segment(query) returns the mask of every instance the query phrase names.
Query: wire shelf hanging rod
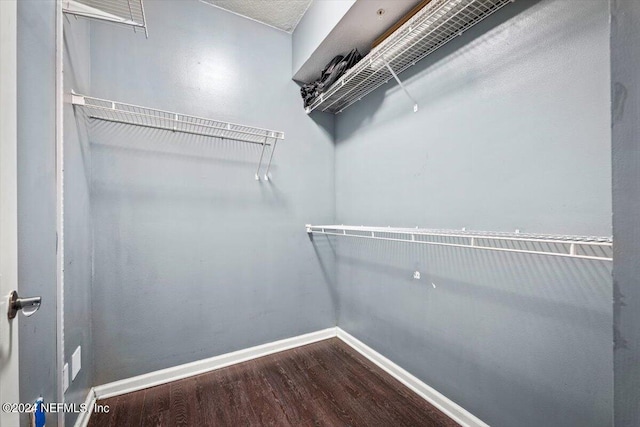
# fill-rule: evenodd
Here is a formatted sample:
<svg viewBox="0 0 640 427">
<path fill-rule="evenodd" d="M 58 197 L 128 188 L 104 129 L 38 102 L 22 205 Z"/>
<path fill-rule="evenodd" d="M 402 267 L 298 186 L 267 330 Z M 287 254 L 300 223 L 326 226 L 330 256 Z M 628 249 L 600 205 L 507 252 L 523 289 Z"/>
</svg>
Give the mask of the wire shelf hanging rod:
<svg viewBox="0 0 640 427">
<path fill-rule="evenodd" d="M 377 74 L 386 68 L 381 66 L 375 67 L 374 64 L 383 61 L 393 76 L 398 82 L 402 88 L 406 90 L 388 64 L 385 55 L 392 56 L 391 61 L 400 56 L 408 47 L 404 47 L 400 46 L 405 38 L 396 37 L 391 42 L 382 44 L 379 48 L 370 53 L 370 58 L 365 62 L 365 58 L 349 73 L 343 77 L 341 85 L 334 84 L 326 93 L 324 99 L 321 98 L 319 104 L 323 103 L 325 99 L 330 97 L 345 85 L 349 83 L 354 79 L 358 77 L 361 72 L 369 67 L 373 68 L 373 73 L 366 78 L 357 80 L 355 86 L 347 90 L 347 92 L 329 104 L 323 107 L 323 112 L 332 107 L 335 103 L 339 102 L 361 85 L 371 80 Z M 439 7 L 432 11 L 424 20 L 426 20 L 442 9 L 448 3 L 442 3 Z M 395 55 L 388 55 L 388 51 L 393 51 L 397 47 L 403 47 L 400 52 L 396 51 Z M 380 86 L 385 77 L 380 82 L 374 89 Z M 421 37 L 420 41 L 430 33 L 429 33 Z M 397 33 L 404 34 L 398 30 Z M 413 103 L 417 106 L 417 101 Z M 360 97 L 365 95 L 361 93 Z M 408 96 L 412 99 L 407 91 Z M 393 36 L 388 39 L 391 40 Z M 369 90 L 366 94 L 370 93 Z"/>
<path fill-rule="evenodd" d="M 158 125 L 154 125 L 138 123 L 132 123 L 128 121 L 118 119 L 99 117 L 89 115 L 90 118 L 103 121 L 137 126 L 147 128 L 163 130 L 167 131 L 199 136 L 203 136 L 213 138 L 242 142 L 259 145 L 263 145 L 263 142 L 255 141 L 236 137 L 219 135 L 182 129 L 177 129 L 173 127 L 165 127 Z M 271 145 L 269 142 L 267 145 Z"/>
<path fill-rule="evenodd" d="M 143 0 L 62 0 L 62 12 L 77 17 L 81 17 L 98 20 L 132 27 L 135 33 L 138 28 L 143 28 L 147 39 L 148 37 L 148 30 L 144 8 Z"/>
<path fill-rule="evenodd" d="M 307 114 L 316 109 L 338 114 L 394 77 L 388 73 L 385 60 L 392 69 L 393 73 L 398 75 L 453 39 L 461 35 L 476 24 L 514 0 L 433 0 L 388 37 L 330 87 L 306 109 Z"/>
<path fill-rule="evenodd" d="M 174 126 L 165 126 L 154 124 L 149 124 L 127 121 L 123 119 L 108 117 L 97 116 L 93 114 L 89 113 L 89 117 L 94 119 L 134 125 L 161 129 L 206 136 L 216 137 L 254 143 L 263 145 L 263 142 L 257 141 L 251 141 L 235 137 L 219 135 L 213 135 L 209 133 L 194 131 L 179 127 L 176 125 L 181 124 L 192 127 L 209 129 L 221 132 L 230 132 L 253 136 L 260 138 L 264 138 L 265 134 L 256 133 L 223 127 L 208 125 L 200 123 L 195 123 L 182 120 L 178 118 L 160 117 L 153 115 L 136 112 L 125 111 L 95 106 L 86 106 L 90 110 L 101 110 L 107 112 L 112 112 L 142 118 L 146 118 L 150 120 L 158 120 L 162 122 L 169 122 Z"/>
<path fill-rule="evenodd" d="M 349 237 L 440 246 L 455 247 L 530 254 L 555 256 L 591 260 L 612 261 L 612 238 L 606 237 L 558 235 L 539 235 L 525 234 L 521 237 L 516 236 L 520 233 L 458 231 L 460 230 L 434 230 L 417 228 L 413 229 L 405 228 L 325 225 L 316 226 L 307 224 L 306 229 L 307 233 L 343 237 Z M 491 246 L 491 243 L 509 242 L 513 247 Z M 437 238 L 442 240 L 418 240 L 417 236 Z M 524 247 L 515 247 L 519 243 Z M 578 248 L 584 252 L 579 254 Z M 594 253 L 585 253 L 589 251 Z"/>
<path fill-rule="evenodd" d="M 92 110 L 100 110 L 106 112 L 115 112 L 157 120 L 175 121 L 168 117 L 176 117 L 174 116 L 203 121 L 217 123 L 225 127 L 220 127 L 182 120 L 176 120 L 186 125 L 207 127 L 223 131 L 229 131 L 241 133 L 262 138 L 267 137 L 271 138 L 284 139 L 284 132 L 267 129 L 211 119 L 198 116 L 190 115 L 169 111 L 120 102 L 86 96 L 80 94 L 72 93 L 72 104 L 80 106 Z M 143 113 L 133 110 L 143 110 L 159 114 L 157 115 Z M 112 107 L 105 107 L 95 103 L 107 103 Z M 101 120 L 106 120 L 102 117 L 92 117 Z M 249 128 L 251 131 L 244 130 L 241 128 Z M 138 123 L 130 123 L 128 124 L 139 125 Z M 263 144 L 259 140 L 258 144 Z"/>
<path fill-rule="evenodd" d="M 566 257 L 590 260 L 595 260 L 612 261 L 613 258 L 596 256 L 580 255 L 567 253 L 553 252 L 526 250 L 503 248 L 475 245 L 434 242 L 400 239 L 376 236 L 358 235 L 314 231 L 313 233 L 335 236 L 360 238 L 378 240 L 401 242 L 407 242 L 427 245 L 468 248 L 497 251 L 518 253 Z"/>
<path fill-rule="evenodd" d="M 230 140 L 262 145 L 260 157 L 255 174 L 255 179 L 259 180 L 267 145 L 272 147 L 265 175 L 265 182 L 270 180 L 269 174 L 277 141 L 284 139 L 284 132 L 254 127 L 162 110 L 81 95 L 71 92 L 71 103 L 85 112 L 87 117 L 93 119 L 167 131 L 171 132 L 203 136 L 223 140 Z"/>
<path fill-rule="evenodd" d="M 517 233 L 501 232 L 473 231 L 461 230 L 449 230 L 397 227 L 363 226 L 333 225 L 308 225 L 312 230 L 321 229 L 369 232 L 371 231 L 378 232 L 408 235 L 418 235 L 438 237 L 446 237 L 486 239 L 525 241 L 544 243 L 560 243 L 567 244 L 572 243 L 581 244 L 611 246 L 612 242 L 611 237 L 588 236 L 535 234 L 516 232 Z"/>
</svg>

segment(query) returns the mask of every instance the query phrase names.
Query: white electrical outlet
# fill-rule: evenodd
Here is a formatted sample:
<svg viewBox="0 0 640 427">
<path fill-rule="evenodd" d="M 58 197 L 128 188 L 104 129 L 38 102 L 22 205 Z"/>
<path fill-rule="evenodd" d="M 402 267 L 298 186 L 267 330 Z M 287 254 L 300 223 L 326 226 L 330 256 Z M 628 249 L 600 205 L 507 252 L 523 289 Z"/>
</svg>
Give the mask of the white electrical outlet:
<svg viewBox="0 0 640 427">
<path fill-rule="evenodd" d="M 65 363 L 63 369 L 63 388 L 65 393 L 68 388 L 69 386 L 69 368 L 68 363 Z"/>
<path fill-rule="evenodd" d="M 72 381 L 75 380 L 75 379 L 81 368 L 81 348 L 79 345 L 72 355 L 71 365 L 72 367 Z"/>
</svg>

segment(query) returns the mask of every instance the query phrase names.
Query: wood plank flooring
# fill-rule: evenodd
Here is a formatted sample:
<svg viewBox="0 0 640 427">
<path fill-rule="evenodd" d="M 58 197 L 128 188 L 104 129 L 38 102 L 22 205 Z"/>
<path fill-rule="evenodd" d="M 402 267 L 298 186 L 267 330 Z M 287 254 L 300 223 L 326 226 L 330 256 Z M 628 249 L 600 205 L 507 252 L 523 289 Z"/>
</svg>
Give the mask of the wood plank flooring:
<svg viewBox="0 0 640 427">
<path fill-rule="evenodd" d="M 327 340 L 264 357 L 175 382 L 99 401 L 110 406 L 109 414 L 92 414 L 89 427 L 168 426 L 354 426 L 425 426 L 434 427 L 459 425 L 337 338 Z"/>
</svg>

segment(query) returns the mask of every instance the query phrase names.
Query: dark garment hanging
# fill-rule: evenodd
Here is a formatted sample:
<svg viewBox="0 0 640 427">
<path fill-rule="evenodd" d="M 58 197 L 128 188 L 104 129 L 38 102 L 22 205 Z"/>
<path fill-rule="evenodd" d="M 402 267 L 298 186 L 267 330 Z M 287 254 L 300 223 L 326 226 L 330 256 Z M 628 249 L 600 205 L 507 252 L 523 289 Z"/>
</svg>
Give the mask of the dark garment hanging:
<svg viewBox="0 0 640 427">
<path fill-rule="evenodd" d="M 324 68 L 319 79 L 311 83 L 304 84 L 301 88 L 301 94 L 305 108 L 312 104 L 317 97 L 326 90 L 348 70 L 363 58 L 356 48 L 354 49 L 345 56 L 339 55 L 333 58 Z"/>
</svg>

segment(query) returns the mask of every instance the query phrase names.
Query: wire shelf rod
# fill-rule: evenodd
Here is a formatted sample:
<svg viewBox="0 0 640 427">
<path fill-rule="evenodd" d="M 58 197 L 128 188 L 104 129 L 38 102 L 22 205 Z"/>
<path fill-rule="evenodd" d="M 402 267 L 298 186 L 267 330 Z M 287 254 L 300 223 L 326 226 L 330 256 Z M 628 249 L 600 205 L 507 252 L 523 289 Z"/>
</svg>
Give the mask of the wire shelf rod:
<svg viewBox="0 0 640 427">
<path fill-rule="evenodd" d="M 166 119 L 167 118 L 123 109 L 122 107 L 134 109 L 144 110 L 169 116 L 176 116 L 191 119 L 218 123 L 227 126 L 227 130 L 232 130 L 235 132 L 240 132 L 250 134 L 261 137 L 267 136 L 271 138 L 284 139 L 284 132 L 272 130 L 229 122 L 225 122 L 202 117 L 174 112 L 115 101 L 91 97 L 84 95 L 72 93 L 72 104 L 77 105 L 91 109 L 97 109 L 107 111 L 113 111 L 121 113 L 128 113 L 134 115 L 145 115 L 150 117 Z M 109 108 L 99 105 L 93 104 L 91 102 L 107 103 L 112 106 Z M 248 128 L 254 132 L 236 130 L 231 128 Z M 185 121 L 185 123 L 194 124 L 194 123 Z M 221 126 L 220 130 L 225 130 Z M 101 119 L 99 116 L 94 118 Z"/>
<path fill-rule="evenodd" d="M 612 239 L 608 237 L 561 235 L 553 235 L 457 230 L 442 230 L 383 227 L 376 227 L 333 225 L 320 225 L 316 226 L 308 224 L 305 231 L 310 234 L 322 234 L 331 236 L 348 237 L 423 244 L 429 245 L 468 248 L 508 252 L 555 256 L 591 260 L 612 261 Z M 418 240 L 422 237 L 435 238 L 441 240 Z M 512 247 L 503 247 L 509 243 Z"/>
<path fill-rule="evenodd" d="M 255 175 L 255 180 L 260 180 L 260 174 L 267 145 L 271 147 L 268 166 L 264 175 L 265 180 L 269 182 L 269 173 L 275 150 L 277 141 L 284 139 L 284 132 L 254 127 L 162 110 L 81 95 L 71 92 L 71 103 L 75 106 L 84 110 L 89 118 L 99 120 L 162 130 L 202 136 L 224 140 L 231 140 L 262 145 L 260 157 Z"/>
<path fill-rule="evenodd" d="M 386 68 L 392 68 L 396 75 L 401 73 L 454 38 L 460 35 L 474 25 L 515 0 L 433 0 L 374 49 L 327 90 L 306 109 L 307 113 L 319 108 L 323 111 L 339 113 L 353 104 L 394 77 Z"/>
<path fill-rule="evenodd" d="M 144 29 L 146 38 L 148 38 L 148 28 L 146 22 L 146 17 L 144 7 L 143 0 L 62 0 L 62 8 L 64 13 L 77 17 L 82 17 L 100 20 L 132 27 L 135 33 L 139 27 Z"/>
<path fill-rule="evenodd" d="M 360 226 L 334 225 L 308 225 L 314 231 L 321 229 L 343 230 L 345 231 L 380 232 L 385 233 L 422 235 L 438 237 L 451 237 L 466 238 L 470 237 L 505 240 L 529 241 L 555 243 L 559 242 L 566 243 L 611 245 L 612 239 L 608 237 L 590 236 L 562 235 L 553 235 L 526 233 L 517 232 L 513 233 L 507 232 L 495 232 L 479 231 L 427 229 L 421 228 Z"/>
<path fill-rule="evenodd" d="M 398 75 L 454 38 L 461 35 L 466 30 L 466 26 L 462 27 L 454 27 L 448 24 L 449 20 L 455 18 L 456 14 L 438 27 L 414 41 L 408 46 L 404 46 L 404 49 L 410 49 L 421 43 L 428 36 L 442 31 L 443 27 L 449 27 L 450 33 L 447 37 L 434 44 L 430 44 L 424 52 L 417 57 L 413 57 L 399 67 L 397 73 Z M 348 96 L 344 96 L 335 100 L 331 105 L 323 110 L 324 111 L 337 102 L 348 102 L 337 112 L 339 113 L 376 89 L 382 85 L 388 83 L 388 79 L 383 80 L 381 79 L 375 80 L 370 78 L 358 83 L 359 84 L 366 83 L 363 87 L 362 91 L 355 91 L 359 94 L 357 99 Z M 400 40 L 390 44 L 391 46 L 384 52 L 393 51 L 396 47 L 402 47 L 402 38 Z M 370 60 L 372 64 L 384 57 L 384 53 L 376 52 L 375 57 Z M 402 61 L 402 53 L 396 52 L 390 62 Z M 412 32 L 414 27 L 409 27 L 407 34 Z M 396 75 L 394 78 L 399 81 Z M 356 87 L 348 92 L 352 92 Z"/>
<path fill-rule="evenodd" d="M 159 117 L 154 115 L 136 112 L 117 110 L 96 106 L 85 106 L 90 110 L 101 110 L 107 112 L 116 112 L 122 114 L 143 118 L 154 119 L 161 121 L 171 122 L 174 126 L 165 126 L 158 124 L 133 123 L 124 119 L 119 119 L 94 115 L 89 112 L 89 117 L 95 119 L 116 122 L 126 124 L 133 124 L 139 126 L 149 127 L 178 132 L 188 133 L 205 136 L 215 137 L 216 136 L 202 132 L 191 131 L 177 126 L 179 124 L 183 124 L 186 126 L 192 126 L 224 132 L 234 132 L 257 137 L 264 138 L 266 134 L 260 133 L 256 133 L 223 127 L 191 122 L 180 119 L 181 115 L 175 114 L 174 118 L 164 117 Z M 264 142 L 258 141 L 253 141 L 242 139 L 238 139 L 231 136 L 219 136 L 220 138 L 229 139 L 235 139 L 241 141 L 259 144 L 264 144 Z"/>
<path fill-rule="evenodd" d="M 374 90 L 381 85 L 388 82 L 388 78 L 380 79 L 374 82 L 373 77 L 384 69 L 380 66 L 376 67 L 373 65 L 382 61 L 390 71 L 392 71 L 388 63 L 396 60 L 402 53 L 397 51 L 393 56 L 388 53 L 400 47 L 404 49 L 408 49 L 412 47 L 417 43 L 434 32 L 436 28 L 428 32 L 408 46 L 401 46 L 405 39 L 412 32 L 416 33 L 415 26 L 410 25 L 405 31 L 397 30 L 398 35 L 393 34 L 388 38 L 389 42 L 381 44 L 378 48 L 371 51 L 368 58 L 369 65 L 364 64 L 364 66 L 360 67 L 360 71 L 364 70 L 368 67 L 374 68 L 374 72 L 366 78 L 359 80 L 343 97 L 354 91 L 360 85 L 368 82 L 376 85 L 365 93 L 367 94 Z M 428 20 L 443 9 L 449 3 L 445 0 L 440 0 L 440 4 L 434 3 L 431 9 L 428 4 L 425 9 L 429 8 L 424 20 Z M 342 85 L 347 84 L 358 75 L 357 69 L 351 73 L 350 77 L 345 76 L 345 80 Z M 326 98 L 330 97 L 341 88 L 335 85 L 327 91 Z M 322 109 L 325 111 L 341 100 L 341 97 L 337 99 Z M 390 57 L 389 61 L 386 60 L 385 55 Z M 397 76 L 393 76 L 399 82 Z M 404 69 L 397 72 L 401 73 Z M 364 95 L 360 94 L 360 98 Z"/>
<path fill-rule="evenodd" d="M 266 142 L 253 141 L 232 136 L 216 135 L 209 134 L 202 132 L 192 131 L 185 129 L 177 129 L 174 127 L 164 127 L 160 125 L 151 125 L 139 123 L 134 124 L 129 121 L 109 118 L 98 117 L 89 115 L 88 118 L 109 122 L 131 125 L 148 128 L 156 129 L 193 135 L 235 141 L 249 143 L 263 146 Z M 266 145 L 271 146 L 271 142 L 267 142 Z"/>
</svg>

